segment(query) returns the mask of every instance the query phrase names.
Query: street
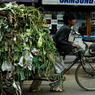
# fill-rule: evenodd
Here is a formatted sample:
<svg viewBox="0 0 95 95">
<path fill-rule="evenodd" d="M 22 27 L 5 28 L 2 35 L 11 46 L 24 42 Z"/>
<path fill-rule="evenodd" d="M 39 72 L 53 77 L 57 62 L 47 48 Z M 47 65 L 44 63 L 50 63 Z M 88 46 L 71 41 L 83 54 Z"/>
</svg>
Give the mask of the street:
<svg viewBox="0 0 95 95">
<path fill-rule="evenodd" d="M 50 92 L 49 89 L 49 84 L 48 86 L 49 82 L 43 82 L 41 86 L 42 90 L 41 92 L 34 92 L 36 93 L 32 92 L 30 94 L 29 90 L 29 86 L 30 88 L 31 81 L 26 81 L 24 84 L 24 95 L 95 95 L 95 91 L 85 91 L 84 89 L 80 88 L 75 79 L 74 72 L 75 74 L 75 70 L 78 64 L 77 64 L 71 68 L 67 73 L 65 76 L 66 77 L 66 81 L 64 83 L 64 92 Z M 75 56 L 67 56 L 65 60 L 65 66 L 71 65 L 70 64 L 75 58 Z"/>
<path fill-rule="evenodd" d="M 49 91 L 49 87 L 47 82 L 43 82 L 42 86 L 41 87 L 43 90 L 40 92 L 30 93 L 28 92 L 29 88 L 28 90 L 29 86 L 29 82 L 27 83 L 25 83 L 24 95 L 95 95 L 95 91 L 86 91 L 79 87 L 75 80 L 74 75 L 75 74 L 67 74 L 66 77 L 66 81 L 64 83 L 64 92 L 59 92 L 61 93 L 55 92 L 51 92 Z"/>
</svg>

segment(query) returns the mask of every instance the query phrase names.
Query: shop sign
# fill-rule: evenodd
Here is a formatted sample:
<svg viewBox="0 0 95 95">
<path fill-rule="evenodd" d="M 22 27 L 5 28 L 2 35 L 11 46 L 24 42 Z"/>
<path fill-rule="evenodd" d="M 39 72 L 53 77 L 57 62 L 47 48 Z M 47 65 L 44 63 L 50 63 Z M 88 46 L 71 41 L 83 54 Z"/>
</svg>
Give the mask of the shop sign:
<svg viewBox="0 0 95 95">
<path fill-rule="evenodd" d="M 47 5 L 84 5 L 86 6 L 93 5 L 91 6 L 95 5 L 95 0 L 42 0 L 42 4 Z"/>
</svg>

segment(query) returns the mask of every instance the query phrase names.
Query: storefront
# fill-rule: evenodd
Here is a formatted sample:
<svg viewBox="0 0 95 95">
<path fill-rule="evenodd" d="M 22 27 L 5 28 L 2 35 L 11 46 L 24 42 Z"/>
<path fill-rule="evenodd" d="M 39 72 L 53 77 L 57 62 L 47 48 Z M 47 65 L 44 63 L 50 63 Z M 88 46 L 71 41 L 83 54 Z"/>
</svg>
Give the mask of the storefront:
<svg viewBox="0 0 95 95">
<path fill-rule="evenodd" d="M 65 12 L 74 12 L 72 13 L 76 14 L 78 21 L 77 25 L 79 26 L 77 27 L 82 27 L 81 31 L 80 31 L 82 35 L 90 35 L 90 38 L 95 39 L 94 35 L 95 37 L 95 0 L 3 0 L 2 3 L 8 2 L 15 1 L 18 3 L 24 3 L 26 5 L 30 5 L 30 6 L 34 4 L 35 4 L 36 7 L 41 7 L 41 8 L 44 12 L 45 13 L 44 17 L 47 21 L 48 26 L 51 32 L 51 34 L 55 34 L 58 29 L 62 26 L 64 25 L 63 17 Z"/>
<path fill-rule="evenodd" d="M 52 35 L 53 34 L 64 24 L 63 19 L 64 13 L 67 12 L 74 12 L 72 13 L 76 14 L 78 20 L 78 24 L 81 28 L 82 26 L 82 34 L 85 35 L 93 35 L 92 38 L 95 34 L 95 11 L 94 13 L 95 9 L 94 11 L 95 7 L 94 8 L 95 4 L 95 0 L 42 0 L 42 5 L 44 9 L 46 12 L 45 17 L 47 20 L 48 26 L 51 31 Z"/>
</svg>

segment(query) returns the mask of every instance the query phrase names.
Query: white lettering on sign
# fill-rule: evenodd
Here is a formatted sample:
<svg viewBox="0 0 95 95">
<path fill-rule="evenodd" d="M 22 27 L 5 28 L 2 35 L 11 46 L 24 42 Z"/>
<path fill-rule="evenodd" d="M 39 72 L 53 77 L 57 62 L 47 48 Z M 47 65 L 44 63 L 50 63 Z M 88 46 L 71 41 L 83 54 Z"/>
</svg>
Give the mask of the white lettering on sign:
<svg viewBox="0 0 95 95">
<path fill-rule="evenodd" d="M 53 5 L 95 5 L 95 0 L 42 0 L 42 4 Z"/>
</svg>

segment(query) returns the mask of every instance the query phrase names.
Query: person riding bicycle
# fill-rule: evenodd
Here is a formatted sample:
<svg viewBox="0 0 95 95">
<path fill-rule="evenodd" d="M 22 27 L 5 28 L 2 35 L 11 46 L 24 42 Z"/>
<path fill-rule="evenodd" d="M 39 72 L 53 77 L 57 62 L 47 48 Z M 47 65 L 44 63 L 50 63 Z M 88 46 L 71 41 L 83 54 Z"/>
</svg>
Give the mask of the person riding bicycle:
<svg viewBox="0 0 95 95">
<path fill-rule="evenodd" d="M 64 24 L 57 32 L 53 37 L 53 39 L 55 43 L 59 53 L 59 57 L 58 55 L 59 59 L 59 63 L 58 60 L 56 60 L 57 64 L 56 62 L 55 67 L 56 71 L 57 71 L 58 67 L 60 72 L 58 72 L 60 73 L 56 72 L 57 73 L 60 75 L 64 76 L 63 73 L 65 66 L 64 68 L 64 64 L 63 57 L 68 54 L 75 48 L 81 49 L 80 48 L 80 46 L 76 44 L 73 43 L 73 41 L 70 41 L 70 34 L 73 30 L 72 29 L 72 25 L 73 27 L 76 23 L 76 19 L 75 15 L 74 15 L 70 13 L 69 14 L 65 14 L 63 18 L 64 20 Z M 52 87 L 52 85 L 51 84 L 51 89 L 54 91 L 64 91 L 63 87 L 63 83 L 61 83 L 65 81 L 63 80 L 62 82 L 61 79 L 59 79 L 57 83 L 57 84 L 56 86 L 54 82 Z"/>
<path fill-rule="evenodd" d="M 64 20 L 64 24 L 56 33 L 53 37 L 53 39 L 55 43 L 57 48 L 60 55 L 59 57 L 61 58 L 63 55 L 63 58 L 67 55 L 72 52 L 76 49 L 78 50 L 78 55 L 82 56 L 81 55 L 81 54 L 85 49 L 85 45 L 82 40 L 83 39 L 79 37 L 80 33 L 79 35 L 78 31 L 75 30 L 74 27 L 76 24 L 76 18 L 74 14 L 70 13 L 66 14 L 65 14 L 63 18 Z M 58 87 L 61 89 L 62 89 L 64 88 L 61 88 L 62 86 L 62 84 L 60 84 L 58 85 L 56 86 Z M 62 69 L 60 73 L 60 74 L 64 75 L 61 73 L 63 73 Z M 78 36 L 76 39 L 75 36 Z M 65 66 L 61 67 L 64 68 L 64 67 Z M 60 85 L 61 85 L 60 87 L 59 86 Z M 62 62 L 61 63 L 62 65 Z"/>
</svg>

